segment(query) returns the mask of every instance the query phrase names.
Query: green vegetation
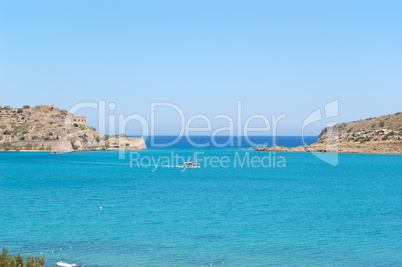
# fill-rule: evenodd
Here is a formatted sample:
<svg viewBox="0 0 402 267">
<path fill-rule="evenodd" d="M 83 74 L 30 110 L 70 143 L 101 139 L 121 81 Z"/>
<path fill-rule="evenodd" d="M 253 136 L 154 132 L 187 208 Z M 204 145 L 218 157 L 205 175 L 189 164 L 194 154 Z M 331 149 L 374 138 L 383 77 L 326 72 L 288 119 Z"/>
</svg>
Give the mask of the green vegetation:
<svg viewBox="0 0 402 267">
<path fill-rule="evenodd" d="M 384 127 L 385 123 L 384 121 L 381 121 L 379 124 L 380 127 Z"/>
<path fill-rule="evenodd" d="M 21 137 L 20 140 L 20 141 L 24 141 L 25 139 L 25 137 Z"/>
<path fill-rule="evenodd" d="M 46 148 L 47 151 L 51 151 L 52 150 L 52 146 L 50 145 L 49 144 Z"/>
<path fill-rule="evenodd" d="M 3 109 L 7 111 L 11 110 L 12 108 L 9 106 L 5 106 Z"/>
<path fill-rule="evenodd" d="M 78 127 L 78 124 L 76 123 L 75 122 L 73 126 L 75 127 Z"/>
<path fill-rule="evenodd" d="M 86 130 L 87 128 L 83 126 L 78 127 L 82 130 Z"/>
<path fill-rule="evenodd" d="M 21 108 L 25 109 L 29 109 L 31 107 L 29 105 L 25 105 Z"/>
<path fill-rule="evenodd" d="M 110 136 L 111 135 L 104 135 L 104 140 L 109 140 Z"/>
<path fill-rule="evenodd" d="M 24 132 L 28 133 L 27 128 L 28 130 L 29 125 L 27 124 L 22 124 L 24 125 L 13 126 L 13 127 L 16 133 L 17 132 Z"/>
<path fill-rule="evenodd" d="M 359 137 L 355 139 L 354 142 L 356 142 L 360 141 L 360 143 L 362 143 L 370 141 L 372 138 Z"/>
<path fill-rule="evenodd" d="M 95 138 L 96 142 L 100 142 L 100 137 L 99 136 L 95 136 Z"/>
<path fill-rule="evenodd" d="M 2 133 L 5 135 L 11 135 L 12 134 L 16 132 L 10 130 L 6 130 Z"/>
<path fill-rule="evenodd" d="M 394 133 L 392 130 L 391 132 L 385 135 L 382 139 L 383 140 L 388 140 L 389 138 L 390 137 L 394 135 Z"/>
<path fill-rule="evenodd" d="M 4 125 L 0 125 L 0 129 L 6 129 L 6 126 Z"/>
<path fill-rule="evenodd" d="M 3 250 L 0 256 L 0 266 L 3 267 L 42 267 L 46 264 L 45 256 L 39 257 L 35 257 L 30 254 L 25 261 L 24 257 L 20 254 L 16 255 L 12 256 L 14 255 L 8 253 L 8 248 L 4 247 L 3 246 Z"/>
<path fill-rule="evenodd" d="M 17 113 L 21 114 L 22 112 L 23 114 L 23 110 L 22 109 L 18 109 Z"/>
<path fill-rule="evenodd" d="M 33 146 L 34 145 L 27 143 L 29 144 L 25 144 L 24 147 L 26 150 L 31 150 Z"/>
<path fill-rule="evenodd" d="M 6 151 L 10 150 L 12 147 L 12 143 L 10 142 L 5 142 L 1 144 L 0 143 L 0 148 L 5 150 Z"/>
<path fill-rule="evenodd" d="M 12 145 L 12 143 L 10 142 L 5 142 L 0 144 L 0 149 L 4 149 L 2 150 L 6 151 L 12 150 L 19 151 L 21 150 L 21 147 L 17 145 Z"/>
<path fill-rule="evenodd" d="M 34 140 L 40 140 L 40 137 L 36 136 L 32 136 L 31 139 Z"/>
</svg>

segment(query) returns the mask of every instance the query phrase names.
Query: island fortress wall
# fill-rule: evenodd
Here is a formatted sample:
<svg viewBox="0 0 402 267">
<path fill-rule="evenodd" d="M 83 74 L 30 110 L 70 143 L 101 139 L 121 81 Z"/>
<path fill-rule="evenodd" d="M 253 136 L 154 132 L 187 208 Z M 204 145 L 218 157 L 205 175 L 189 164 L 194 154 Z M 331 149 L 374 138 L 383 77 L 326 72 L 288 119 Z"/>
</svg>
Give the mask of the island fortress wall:
<svg viewBox="0 0 402 267">
<path fill-rule="evenodd" d="M 72 122 L 75 123 L 76 123 L 81 126 L 87 126 L 86 119 L 86 117 L 84 116 L 78 116 L 72 115 Z"/>
</svg>

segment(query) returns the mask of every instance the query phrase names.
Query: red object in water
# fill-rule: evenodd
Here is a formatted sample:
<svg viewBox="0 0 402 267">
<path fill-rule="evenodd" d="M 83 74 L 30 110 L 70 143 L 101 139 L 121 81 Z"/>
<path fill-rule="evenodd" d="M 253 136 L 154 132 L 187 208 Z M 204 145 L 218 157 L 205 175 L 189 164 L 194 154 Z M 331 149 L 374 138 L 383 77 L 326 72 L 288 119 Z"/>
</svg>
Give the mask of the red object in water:
<svg viewBox="0 0 402 267">
<path fill-rule="evenodd" d="M 245 261 L 248 259 L 244 258 Z"/>
</svg>

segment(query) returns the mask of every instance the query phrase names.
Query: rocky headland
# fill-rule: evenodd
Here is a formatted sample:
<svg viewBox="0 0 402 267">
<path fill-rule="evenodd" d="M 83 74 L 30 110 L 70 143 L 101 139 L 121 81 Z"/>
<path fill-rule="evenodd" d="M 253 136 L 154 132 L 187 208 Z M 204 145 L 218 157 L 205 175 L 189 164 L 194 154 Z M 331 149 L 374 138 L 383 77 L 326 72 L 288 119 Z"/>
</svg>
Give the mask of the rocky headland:
<svg viewBox="0 0 402 267">
<path fill-rule="evenodd" d="M 320 134 L 316 143 L 310 145 L 306 145 L 295 147 L 286 147 L 280 146 L 269 147 L 263 146 L 254 150 L 259 151 L 284 151 L 307 152 L 328 152 L 351 153 L 364 153 L 387 154 L 402 154 L 402 111 L 398 113 L 346 123 L 339 123 L 331 127 L 326 127 Z"/>
<path fill-rule="evenodd" d="M 67 152 L 72 151 L 101 150 L 115 150 L 124 149 L 128 150 L 147 149 L 143 137 L 127 137 L 126 135 L 112 136 L 104 135 L 96 131 L 96 129 L 87 125 L 85 116 L 76 116 L 53 105 L 40 105 L 33 107 L 25 106 L 21 108 L 12 108 L 8 106 L 0 107 L 0 150 L 13 150 L 18 151 L 22 150 L 33 151 L 63 151 Z"/>
</svg>

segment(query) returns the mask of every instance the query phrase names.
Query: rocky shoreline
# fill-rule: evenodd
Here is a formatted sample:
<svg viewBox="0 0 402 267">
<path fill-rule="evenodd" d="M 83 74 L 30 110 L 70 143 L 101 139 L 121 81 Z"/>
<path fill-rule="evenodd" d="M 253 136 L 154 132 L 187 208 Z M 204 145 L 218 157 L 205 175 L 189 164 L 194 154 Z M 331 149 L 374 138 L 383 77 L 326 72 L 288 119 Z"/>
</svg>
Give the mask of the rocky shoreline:
<svg viewBox="0 0 402 267">
<path fill-rule="evenodd" d="M 254 151 L 275 151 L 298 152 L 322 152 L 345 153 L 389 154 L 402 154 L 402 112 L 397 113 L 348 123 L 342 123 L 323 129 L 318 138 L 317 142 L 313 144 L 294 147 L 272 146 L 274 147 L 259 147 Z"/>
<path fill-rule="evenodd" d="M 254 149 L 256 151 L 272 151 L 295 152 L 318 152 L 341 153 L 351 153 L 374 154 L 402 154 L 402 141 L 381 141 L 375 142 L 375 141 L 368 144 L 360 144 L 346 143 L 342 142 L 337 144 L 315 143 L 311 145 L 307 145 L 295 147 L 287 147 L 279 146 L 267 147 L 265 146 Z"/>
</svg>

